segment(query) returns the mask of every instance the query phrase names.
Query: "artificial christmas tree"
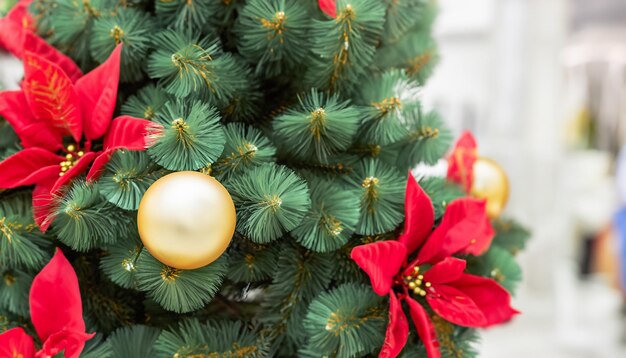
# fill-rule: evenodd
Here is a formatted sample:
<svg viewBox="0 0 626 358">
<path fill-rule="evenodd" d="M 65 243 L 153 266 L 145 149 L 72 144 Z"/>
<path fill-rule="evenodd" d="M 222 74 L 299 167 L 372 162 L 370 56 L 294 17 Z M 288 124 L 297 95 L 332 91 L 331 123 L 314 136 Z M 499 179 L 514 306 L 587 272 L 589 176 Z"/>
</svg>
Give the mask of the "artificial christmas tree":
<svg viewBox="0 0 626 358">
<path fill-rule="evenodd" d="M 509 294 L 522 276 L 513 256 L 523 247 L 528 233 L 512 220 L 488 217 L 484 201 L 470 197 L 477 151 L 474 140 L 467 133 L 451 152 L 448 178 L 413 178 L 409 171 L 419 163 L 434 164 L 448 152 L 453 136 L 437 113 L 424 110 L 418 97 L 438 58 L 430 32 L 436 10 L 433 1 L 421 0 L 21 0 L 0 22 L 0 45 L 24 61 L 25 75 L 19 91 L 0 91 L 1 132 L 0 192 L 0 330 L 0 352 L 28 357 L 61 354 L 71 357 L 301 357 L 472 357 L 475 353 L 476 329 L 507 321 L 515 314 Z M 46 294 L 70 298 L 67 318 L 51 314 L 60 307 L 40 304 Z M 44 322 L 48 320 L 68 320 L 67 328 Z"/>
</svg>

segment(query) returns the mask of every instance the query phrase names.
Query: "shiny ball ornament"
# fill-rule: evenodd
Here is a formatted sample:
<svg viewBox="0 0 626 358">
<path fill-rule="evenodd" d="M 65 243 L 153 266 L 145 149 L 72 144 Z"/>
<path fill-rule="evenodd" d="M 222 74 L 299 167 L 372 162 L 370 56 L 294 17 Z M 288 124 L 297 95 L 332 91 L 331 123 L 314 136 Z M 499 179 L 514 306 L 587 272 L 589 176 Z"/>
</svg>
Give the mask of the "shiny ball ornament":
<svg viewBox="0 0 626 358">
<path fill-rule="evenodd" d="M 486 199 L 486 207 L 487 215 L 491 218 L 497 218 L 503 211 L 508 200 L 509 194 L 509 181 L 507 176 L 503 169 L 493 160 L 483 157 L 479 157 L 476 161 L 473 167 L 473 179 L 471 191 L 471 195 L 476 198 L 482 199 Z"/>
<path fill-rule="evenodd" d="M 138 229 L 141 240 L 148 251 L 158 260 L 164 264 L 175 268 L 188 270 L 203 267 L 213 262 L 225 252 L 235 231 L 236 219 L 235 206 L 229 193 L 216 179 L 202 173 L 190 171 L 174 172 L 161 178 L 149 187 L 141 200 L 138 211 Z"/>
</svg>

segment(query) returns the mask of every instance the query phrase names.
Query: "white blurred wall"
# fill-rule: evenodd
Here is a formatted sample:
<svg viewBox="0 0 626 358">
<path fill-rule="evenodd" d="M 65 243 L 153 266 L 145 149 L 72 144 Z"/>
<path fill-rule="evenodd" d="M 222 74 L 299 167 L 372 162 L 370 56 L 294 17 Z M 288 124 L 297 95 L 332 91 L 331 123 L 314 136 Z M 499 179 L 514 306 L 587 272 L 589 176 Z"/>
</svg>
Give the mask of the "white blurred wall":
<svg viewBox="0 0 626 358">
<path fill-rule="evenodd" d="M 525 281 L 515 305 L 525 313 L 507 327 L 489 330 L 485 336 L 482 357 L 493 358 L 542 357 L 551 358 L 580 357 L 601 358 L 626 357 L 626 352 L 618 345 L 619 325 L 617 311 L 621 302 L 618 294 L 602 282 L 580 282 L 576 274 L 581 234 L 608 224 L 615 206 L 615 195 L 610 175 L 611 161 L 607 154 L 595 152 L 572 152 L 565 149 L 563 139 L 564 115 L 563 61 L 562 53 L 570 37 L 572 8 L 569 0 L 439 0 L 441 12 L 435 29 L 442 60 L 424 92 L 425 105 L 438 108 L 455 131 L 470 129 L 477 135 L 480 153 L 498 161 L 510 176 L 512 190 L 507 212 L 529 226 L 534 234 L 527 250 L 520 258 L 525 274 Z"/>
</svg>

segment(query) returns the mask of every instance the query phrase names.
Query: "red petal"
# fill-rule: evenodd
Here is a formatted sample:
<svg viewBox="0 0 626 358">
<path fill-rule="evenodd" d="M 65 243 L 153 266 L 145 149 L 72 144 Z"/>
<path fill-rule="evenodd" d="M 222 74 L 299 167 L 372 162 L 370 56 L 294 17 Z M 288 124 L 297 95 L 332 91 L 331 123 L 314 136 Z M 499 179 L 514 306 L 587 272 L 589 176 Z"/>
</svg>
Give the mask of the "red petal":
<svg viewBox="0 0 626 358">
<path fill-rule="evenodd" d="M 478 276 L 467 274 L 463 274 L 460 279 L 450 284 L 467 296 L 479 307 L 486 319 L 486 323 L 480 327 L 485 327 L 509 321 L 513 316 L 519 312 L 511 307 L 510 302 L 511 298 L 509 293 L 500 285 L 494 280 Z"/>
<path fill-rule="evenodd" d="M 127 116 L 120 116 L 113 120 L 104 139 L 104 149 L 123 148 L 131 150 L 144 150 L 146 147 L 145 139 L 147 132 L 147 127 L 153 124 L 153 122 L 143 119 Z"/>
<path fill-rule="evenodd" d="M 487 320 L 482 311 L 472 299 L 463 292 L 451 286 L 445 285 L 433 285 L 432 288 L 436 293 L 427 295 L 426 299 L 433 310 L 441 317 L 448 321 L 462 326 L 473 327 L 482 327 L 486 324 Z"/>
<path fill-rule="evenodd" d="M 22 90 L 10 91 L 0 91 L 0 115 L 8 121 L 17 133 L 22 127 L 35 121 L 35 120 L 31 112 L 24 94 Z"/>
<path fill-rule="evenodd" d="M 72 59 L 67 56 L 48 43 L 44 39 L 29 31 L 24 34 L 24 50 L 35 54 L 55 64 L 63 70 L 63 71 L 70 79 L 74 83 L 82 76 L 82 72 L 78 66 L 74 63 Z"/>
<path fill-rule="evenodd" d="M 424 273 L 424 282 L 429 282 L 433 284 L 442 284 L 454 281 L 460 278 L 466 267 L 466 261 L 464 260 L 452 257 L 448 257 L 442 261 L 438 262 Z"/>
<path fill-rule="evenodd" d="M 51 126 L 71 135 L 77 143 L 82 135 L 82 123 L 79 104 L 71 81 L 59 66 L 33 53 L 26 51 L 24 56 L 25 78 L 22 85 L 28 102 L 32 112 L 37 119 L 46 122 Z"/>
<path fill-rule="evenodd" d="M 101 174 L 104 167 L 108 162 L 115 149 L 111 149 L 99 152 L 93 163 L 93 164 L 88 173 L 86 178 L 89 182 L 97 180 Z"/>
<path fill-rule="evenodd" d="M 23 91 L 2 91 L 0 94 L 0 116 L 4 117 L 10 124 L 20 139 L 22 146 L 26 148 L 33 147 L 38 147 L 52 151 L 56 151 L 62 148 L 62 139 L 60 133 L 45 125 L 45 123 L 36 121 L 31 112 L 25 97 Z"/>
<path fill-rule="evenodd" d="M 318 3 L 321 10 L 329 16 L 333 18 L 336 18 L 336 1 L 334 0 L 318 0 Z"/>
<path fill-rule="evenodd" d="M 42 122 L 36 122 L 25 126 L 17 134 L 22 140 L 21 145 L 26 148 L 36 147 L 45 149 L 50 151 L 55 152 L 63 148 L 62 143 L 62 135 Z"/>
<path fill-rule="evenodd" d="M 56 355 L 62 351 L 65 358 L 78 358 L 84 347 L 86 341 L 92 338 L 96 334 L 88 334 L 82 331 L 76 331 L 62 330 L 62 331 L 52 334 L 43 344 L 42 352 L 51 357 Z"/>
<path fill-rule="evenodd" d="M 405 221 L 403 234 L 397 240 L 405 244 L 409 253 L 414 252 L 418 247 L 422 245 L 432 230 L 434 222 L 434 209 L 430 199 L 417 182 L 411 173 L 409 172 L 405 197 Z"/>
<path fill-rule="evenodd" d="M 381 241 L 359 246 L 352 249 L 351 256 L 358 266 L 366 272 L 370 278 L 373 290 L 379 295 L 383 296 L 388 294 L 393 284 L 394 277 L 398 274 L 400 269 L 405 262 L 407 257 L 406 247 L 403 244 L 396 241 Z"/>
<path fill-rule="evenodd" d="M 60 170 L 60 164 L 64 158 L 46 150 L 39 148 L 27 148 L 12 155 L 0 163 L 0 188 L 13 188 L 23 186 L 36 184 L 49 178 L 57 176 Z"/>
<path fill-rule="evenodd" d="M 80 98 L 81 107 L 84 121 L 84 130 L 86 138 L 91 140 L 100 138 L 106 133 L 112 118 L 116 102 L 118 87 L 120 67 L 120 57 L 122 49 L 121 43 L 114 50 L 105 62 L 90 72 L 86 74 L 76 82 L 76 90 Z"/>
<path fill-rule="evenodd" d="M 422 248 L 418 256 L 419 262 L 423 263 L 430 262 L 430 263 L 439 261 L 447 257 L 460 252 L 481 255 L 488 249 L 495 234 L 489 222 L 485 209 L 485 202 L 482 200 L 478 200 L 470 198 L 463 198 L 452 201 L 447 207 L 440 225 L 436 228 Z"/>
<path fill-rule="evenodd" d="M 22 58 L 24 51 L 24 47 L 23 43 L 24 35 L 34 29 L 34 21 L 32 17 L 28 12 L 28 7 L 31 1 L 21 1 L 13 7 L 5 17 L 0 19 L 0 48 L 4 48 L 18 58 Z"/>
<path fill-rule="evenodd" d="M 46 232 L 52 222 L 53 202 L 53 197 L 51 193 L 52 188 L 58 177 L 54 177 L 45 182 L 37 184 L 34 189 L 32 194 L 33 206 L 33 213 L 35 222 L 40 228 L 41 232 Z"/>
<path fill-rule="evenodd" d="M 82 305 L 77 276 L 74 270 L 61 251 L 57 249 L 55 254 L 48 264 L 34 277 L 30 292 L 30 306 L 31 320 L 41 340 L 45 342 L 51 336 L 64 330 L 80 332 L 85 332 L 85 326 L 82 315 Z"/>
<path fill-rule="evenodd" d="M 407 341 L 409 328 L 407 319 L 404 313 L 400 302 L 392 290 L 389 295 L 390 304 L 389 313 L 389 323 L 387 327 L 385 339 L 383 346 L 379 354 L 379 358 L 395 358 L 401 352 Z"/>
<path fill-rule="evenodd" d="M 86 169 L 96 156 L 97 154 L 94 152 L 87 152 L 77 161 L 73 167 L 66 172 L 63 176 L 59 177 L 53 187 L 51 192 L 54 194 L 58 192 L 62 187 L 68 183 L 73 179 L 86 171 Z"/>
<path fill-rule="evenodd" d="M 34 357 L 35 353 L 35 349 L 33 340 L 20 326 L 6 331 L 0 334 L 0 357 L 20 357 L 27 358 Z"/>
<path fill-rule="evenodd" d="M 428 316 L 428 315 L 424 308 L 416 301 L 409 297 L 405 298 L 408 304 L 411 317 L 418 332 L 418 334 L 426 349 L 428 358 L 440 358 L 441 356 L 439 348 L 439 344 L 434 327 Z"/>
<path fill-rule="evenodd" d="M 460 185 L 461 185 L 468 194 L 471 189 L 473 177 L 473 166 L 477 158 L 477 144 L 471 132 L 465 130 L 457 141 L 448 159 L 448 164 L 447 179 Z"/>
</svg>

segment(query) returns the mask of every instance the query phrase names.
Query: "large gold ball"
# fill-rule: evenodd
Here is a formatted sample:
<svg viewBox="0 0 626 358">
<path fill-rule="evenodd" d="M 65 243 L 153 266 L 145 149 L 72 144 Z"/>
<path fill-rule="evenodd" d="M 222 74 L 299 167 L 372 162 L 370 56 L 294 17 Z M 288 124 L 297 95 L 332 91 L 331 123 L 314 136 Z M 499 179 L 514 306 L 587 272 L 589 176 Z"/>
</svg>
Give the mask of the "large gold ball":
<svg viewBox="0 0 626 358">
<path fill-rule="evenodd" d="M 487 215 L 492 219 L 498 217 L 504 209 L 509 197 L 509 183 L 507 175 L 501 167 L 493 160 L 483 157 L 479 157 L 476 161 L 473 167 L 473 181 L 471 191 L 471 195 L 476 198 L 486 199 L 486 207 Z"/>
<path fill-rule="evenodd" d="M 184 171 L 170 174 L 159 179 L 150 186 L 141 200 L 138 211 L 138 231 L 144 246 L 157 260 L 169 266 L 180 269 L 196 269 L 210 264 L 223 254 L 232 239 L 236 223 L 235 206 L 229 193 L 216 179 L 198 172 Z"/>
</svg>

